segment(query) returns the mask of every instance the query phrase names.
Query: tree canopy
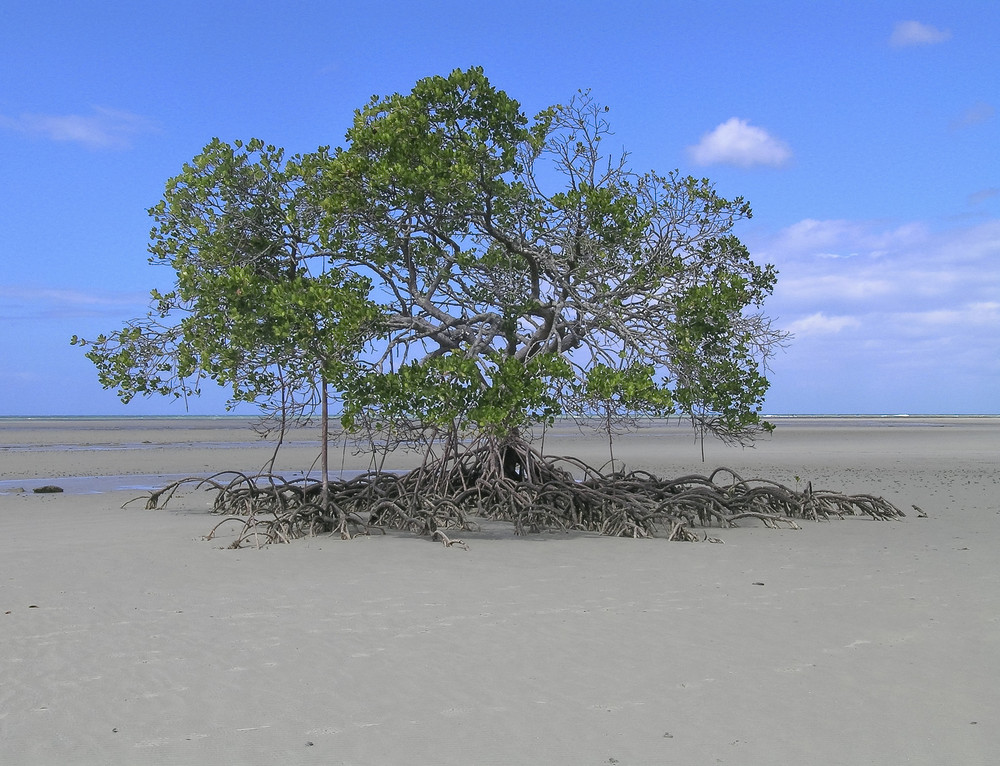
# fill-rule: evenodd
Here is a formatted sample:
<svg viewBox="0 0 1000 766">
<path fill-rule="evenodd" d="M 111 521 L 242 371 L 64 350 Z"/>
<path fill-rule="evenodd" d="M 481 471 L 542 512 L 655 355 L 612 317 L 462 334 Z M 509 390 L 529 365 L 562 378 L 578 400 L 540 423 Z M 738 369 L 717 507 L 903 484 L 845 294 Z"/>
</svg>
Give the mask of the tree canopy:
<svg viewBox="0 0 1000 766">
<path fill-rule="evenodd" d="M 597 415 L 617 425 L 637 415 L 689 417 L 699 428 L 726 439 L 745 440 L 767 425 L 760 418 L 767 360 L 783 340 L 761 308 L 775 283 L 775 268 L 755 263 L 733 228 L 752 213 L 745 199 L 723 199 L 707 179 L 632 170 L 627 153 L 613 151 L 607 110 L 585 91 L 528 119 L 517 101 L 492 85 L 479 67 L 420 80 L 409 93 L 374 98 L 356 112 L 344 146 L 291 157 L 258 139 L 229 144 L 216 139 L 168 182 L 163 200 L 152 208 L 151 263 L 168 265 L 176 275 L 173 290 L 153 293 L 150 313 L 109 335 L 73 341 L 87 347 L 102 382 L 126 401 L 138 394 L 193 395 L 206 377 L 230 388 L 233 401 L 253 401 L 274 412 L 308 415 L 329 386 L 341 399 L 343 424 L 349 429 L 402 436 L 463 429 L 502 437 L 558 415 Z"/>
<path fill-rule="evenodd" d="M 640 417 L 687 416 L 701 432 L 744 443 L 769 425 L 761 420 L 767 360 L 784 339 L 762 311 L 777 278 L 773 266 L 756 264 L 734 231 L 752 212 L 744 199 L 726 200 L 707 179 L 632 170 L 627 153 L 611 150 L 608 110 L 585 91 L 528 119 L 519 104 L 474 68 L 418 81 L 410 93 L 373 98 L 356 113 L 343 146 L 285 158 L 283 151 L 258 139 L 230 144 L 215 139 L 171 180 L 153 215 L 149 261 L 174 271 L 172 289 L 152 292 L 150 311 L 119 330 L 90 340 L 72 338 L 96 365 L 101 382 L 127 401 L 137 395 L 192 396 L 207 378 L 229 388 L 233 402 L 254 402 L 283 427 L 320 409 L 323 426 L 321 482 L 238 472 L 181 480 L 149 496 L 153 508 L 188 481 L 217 489 L 215 510 L 230 514 L 217 525 L 240 524 L 233 547 L 329 531 L 343 536 L 385 526 L 422 532 L 452 546 L 445 529 L 471 529 L 471 516 L 511 521 L 518 532 L 576 528 L 615 535 L 701 540 L 691 528 L 754 518 L 769 526 L 848 513 L 895 519 L 903 513 L 880 498 L 787 488 L 772 481 L 747 481 L 727 469 L 670 481 L 612 466 L 608 475 L 574 459 L 546 457 L 530 443 L 526 427 L 564 415 L 594 418 L 610 435 Z M 383 457 L 399 442 L 424 445 L 424 464 L 405 475 L 379 469 L 354 479 L 330 479 L 326 460 L 328 404 L 339 396 L 342 425 Z"/>
</svg>

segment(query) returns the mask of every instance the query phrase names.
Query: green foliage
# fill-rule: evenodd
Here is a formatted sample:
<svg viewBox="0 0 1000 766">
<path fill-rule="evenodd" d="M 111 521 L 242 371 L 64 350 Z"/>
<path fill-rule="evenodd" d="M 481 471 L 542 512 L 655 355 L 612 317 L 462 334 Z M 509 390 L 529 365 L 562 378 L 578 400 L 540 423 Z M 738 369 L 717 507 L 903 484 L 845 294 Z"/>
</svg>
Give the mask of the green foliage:
<svg viewBox="0 0 1000 766">
<path fill-rule="evenodd" d="M 73 343 L 89 347 L 87 356 L 96 364 L 100 381 L 126 402 L 137 395 L 195 396 L 206 377 L 232 390 L 232 401 L 256 401 L 266 408 L 297 393 L 309 402 L 319 383 L 344 377 L 357 354 L 380 325 L 380 310 L 368 297 L 371 285 L 366 277 L 334 267 L 317 246 L 318 211 L 304 198 L 302 181 L 294 163 L 284 163 L 283 152 L 256 139 L 230 145 L 215 139 L 167 185 L 164 199 L 148 211 L 156 222 L 151 234 L 150 263 L 169 266 L 176 276 L 172 291 L 152 291 L 151 312 L 117 332 L 89 341 L 74 337 Z"/>
<path fill-rule="evenodd" d="M 624 368 L 614 368 L 602 363 L 597 363 L 586 372 L 581 392 L 584 400 L 606 412 L 622 417 L 632 414 L 647 413 L 654 416 L 673 411 L 675 405 L 671 390 L 655 382 L 655 370 L 652 365 L 634 364 Z"/>
<path fill-rule="evenodd" d="M 561 411 L 560 403 L 553 393 L 559 381 L 568 380 L 573 372 L 566 360 L 556 356 L 538 356 L 525 364 L 511 357 L 493 353 L 484 359 L 470 359 L 457 354 L 439 356 L 420 362 L 411 362 L 392 372 L 370 371 L 349 383 L 342 420 L 343 427 L 352 431 L 365 427 L 378 431 L 396 432 L 401 424 L 423 430 L 443 431 L 473 429 L 478 433 L 502 437 L 532 423 L 550 423 Z"/>
<path fill-rule="evenodd" d="M 638 416 L 684 415 L 724 438 L 745 439 L 764 426 L 758 415 L 767 386 L 763 365 L 783 339 L 760 310 L 776 279 L 773 267 L 756 265 L 732 229 L 752 212 L 743 198 L 722 199 L 707 179 L 632 172 L 624 156 L 606 152 L 607 111 L 585 92 L 528 120 L 518 103 L 474 68 L 419 80 L 410 93 L 373 98 L 356 113 L 343 147 L 292 157 L 258 139 L 230 145 L 215 139 L 167 185 L 164 199 L 152 209 L 151 262 L 170 267 L 176 279 L 169 293 L 154 292 L 150 315 L 94 342 L 77 339 L 97 366 L 100 380 L 126 400 L 138 394 L 191 395 L 206 376 L 231 388 L 234 400 L 284 403 L 292 391 L 307 410 L 319 381 L 332 382 L 341 393 L 344 426 L 373 434 L 465 429 L 498 436 L 565 413 L 601 414 L 610 426 Z"/>
</svg>

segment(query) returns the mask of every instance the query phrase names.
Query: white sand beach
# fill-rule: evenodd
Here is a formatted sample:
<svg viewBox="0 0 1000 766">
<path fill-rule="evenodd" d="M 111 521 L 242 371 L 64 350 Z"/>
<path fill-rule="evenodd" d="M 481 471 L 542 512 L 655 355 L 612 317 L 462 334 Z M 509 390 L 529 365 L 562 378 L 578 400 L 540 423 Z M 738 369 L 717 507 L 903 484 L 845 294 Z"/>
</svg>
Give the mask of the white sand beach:
<svg viewBox="0 0 1000 766">
<path fill-rule="evenodd" d="M 226 550 L 224 541 L 202 539 L 215 523 L 206 494 L 187 493 L 158 512 L 123 503 L 165 477 L 262 466 L 271 450 L 233 420 L 0 420 L 0 764 L 523 764 L 647 766 L 653 764 L 822 765 L 996 764 L 1000 754 L 1000 418 L 911 418 L 785 419 L 752 450 L 707 443 L 705 464 L 689 430 L 665 425 L 615 439 L 615 455 L 629 466 L 664 474 L 705 473 L 722 464 L 750 476 L 884 496 L 909 514 L 896 523 L 854 518 L 773 531 L 754 524 L 712 531 L 724 544 L 605 538 L 583 533 L 516 536 L 502 524 L 463 534 L 468 552 L 403 533 L 340 540 L 318 536 L 260 550 Z M 604 463 L 608 448 L 602 438 L 562 426 L 546 436 L 546 451 Z M 311 433 L 295 433 L 277 460 L 282 471 L 306 470 L 317 455 Z M 335 467 L 366 468 L 366 457 L 336 452 Z M 60 484 L 63 494 L 33 494 L 40 484 Z"/>
</svg>

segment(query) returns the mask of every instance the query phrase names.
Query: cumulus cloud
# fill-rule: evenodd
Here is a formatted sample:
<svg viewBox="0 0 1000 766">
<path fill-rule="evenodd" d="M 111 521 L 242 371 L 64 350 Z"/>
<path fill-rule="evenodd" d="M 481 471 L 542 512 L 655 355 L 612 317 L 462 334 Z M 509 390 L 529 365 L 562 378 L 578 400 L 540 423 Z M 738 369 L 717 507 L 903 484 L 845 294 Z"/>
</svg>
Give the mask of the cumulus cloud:
<svg viewBox="0 0 1000 766">
<path fill-rule="evenodd" d="M 792 152 L 789 146 L 763 129 L 752 125 L 747 121 L 733 117 L 703 136 L 698 144 L 688 148 L 689 157 L 698 165 L 726 164 L 746 168 L 756 166 L 782 167 L 792 158 Z"/>
<path fill-rule="evenodd" d="M 0 115 L 0 127 L 61 142 L 77 143 L 91 149 L 127 149 L 136 135 L 156 131 L 156 125 L 149 119 L 127 111 L 94 106 L 90 114 L 69 114 L 61 115 L 26 113 L 16 117 Z"/>
<path fill-rule="evenodd" d="M 894 27 L 889 43 L 894 47 L 906 47 L 938 44 L 951 38 L 951 30 L 943 30 L 927 24 L 912 20 L 898 22 Z"/>
</svg>

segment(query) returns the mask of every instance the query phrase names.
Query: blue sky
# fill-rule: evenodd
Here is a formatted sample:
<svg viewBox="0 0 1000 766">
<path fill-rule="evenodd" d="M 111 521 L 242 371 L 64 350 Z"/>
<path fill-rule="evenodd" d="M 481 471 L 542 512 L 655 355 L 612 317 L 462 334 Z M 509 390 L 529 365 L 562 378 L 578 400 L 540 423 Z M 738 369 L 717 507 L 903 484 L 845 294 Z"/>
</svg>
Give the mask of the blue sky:
<svg viewBox="0 0 1000 766">
<path fill-rule="evenodd" d="M 1000 45 L 1000 4 L 994 0 L 931 2 L 573 1 L 461 2 L 238 2 L 88 3 L 5 0 L 0 12 L 0 415 L 85 414 L 184 414 L 183 406 L 156 399 L 122 406 L 98 385 L 93 367 L 67 339 L 115 329 L 144 312 L 149 288 L 169 286 L 171 273 L 147 266 L 148 208 L 159 200 L 166 182 L 215 135 L 225 140 L 259 137 L 298 153 L 341 142 L 352 115 L 371 95 L 405 91 L 419 78 L 477 64 L 531 114 L 584 88 L 608 106 L 616 137 L 638 170 L 680 171 L 713 179 L 722 194 L 748 198 L 756 214 L 739 232 L 759 261 L 776 264 L 780 280 L 767 312 L 796 338 L 773 362 L 767 413 L 1000 413 Z M 190 403 L 190 413 L 222 413 L 223 396 L 211 395 Z"/>
</svg>

